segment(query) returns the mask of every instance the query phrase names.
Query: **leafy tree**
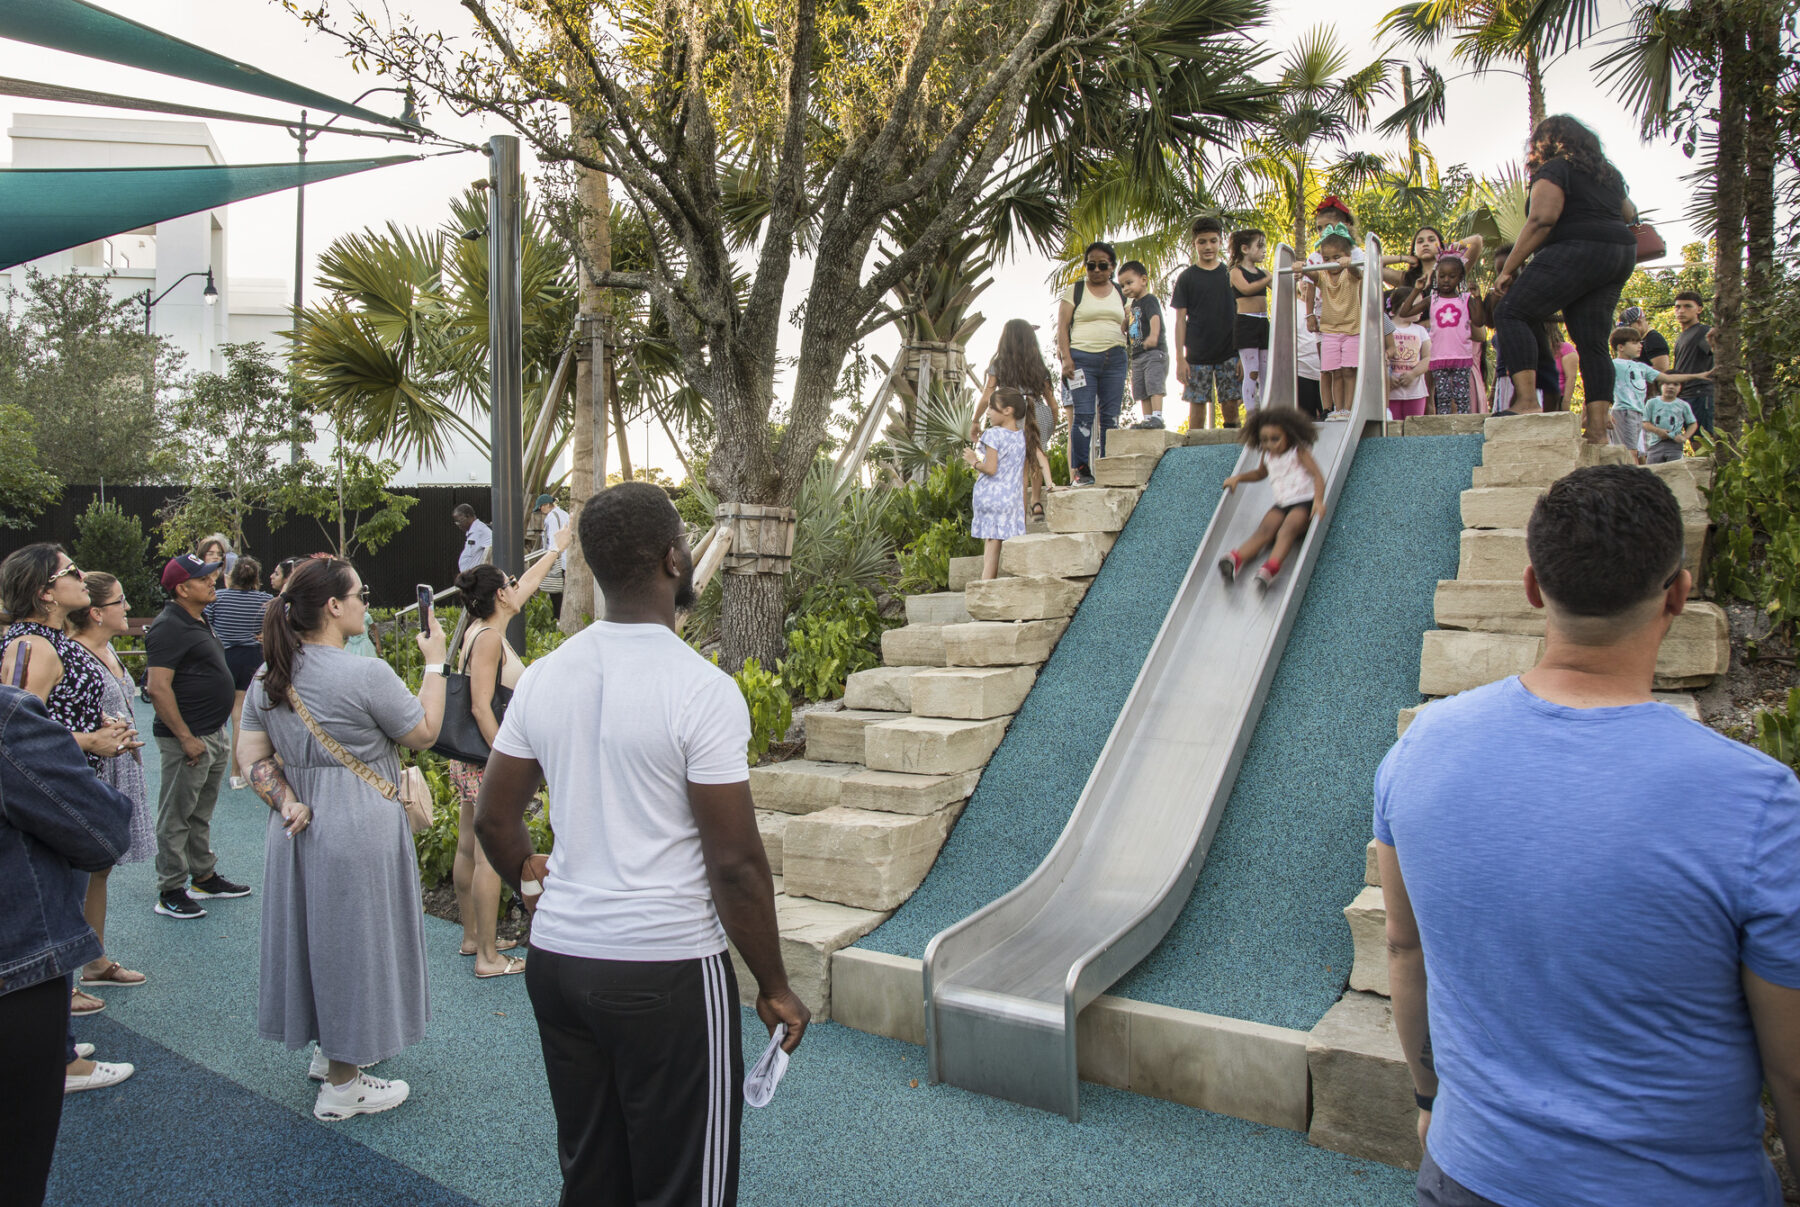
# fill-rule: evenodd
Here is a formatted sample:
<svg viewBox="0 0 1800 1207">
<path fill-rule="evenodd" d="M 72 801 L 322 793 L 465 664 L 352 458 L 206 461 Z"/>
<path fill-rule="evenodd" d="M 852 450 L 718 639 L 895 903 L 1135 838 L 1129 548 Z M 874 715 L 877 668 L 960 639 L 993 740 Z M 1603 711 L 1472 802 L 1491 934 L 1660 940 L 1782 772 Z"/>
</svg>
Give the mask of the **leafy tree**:
<svg viewBox="0 0 1800 1207">
<path fill-rule="evenodd" d="M 167 402 L 179 389 L 182 356 L 166 338 L 144 334 L 139 300 L 113 298 L 105 277 L 78 272 L 56 277 L 27 268 L 25 289 L 10 289 L 0 312 L 0 403 L 20 406 L 35 419 L 38 460 L 68 482 L 126 484 L 164 481 L 172 471 Z"/>
<path fill-rule="evenodd" d="M 33 416 L 23 408 L 12 404 L 0 404 L 0 528 L 25 527 L 38 512 L 60 493 L 61 483 L 55 475 L 42 467 L 34 437 L 36 422 Z"/>
<path fill-rule="evenodd" d="M 312 439 L 311 425 L 297 424 L 288 376 L 274 365 L 267 349 L 260 343 L 222 344 L 226 372 L 200 374 L 174 408 L 186 492 L 164 512 L 163 548 L 170 555 L 190 547 L 196 539 L 214 530 L 226 533 L 236 547 L 242 547 L 245 522 L 253 511 L 265 508 L 295 476 L 287 456 L 293 443 Z"/>
<path fill-rule="evenodd" d="M 1451 59 L 1482 75 L 1503 71 L 1521 76 L 1527 85 L 1528 135 L 1546 115 L 1543 73 L 1545 54 L 1541 33 L 1532 32 L 1528 23 L 1533 7 L 1532 0 L 1414 0 L 1387 13 L 1379 32 L 1421 49 L 1449 41 Z M 1440 72 L 1428 66 L 1424 73 L 1423 88 L 1409 106 L 1388 123 L 1394 130 L 1411 120 L 1415 130 L 1443 117 L 1446 84 Z M 1516 70 L 1500 64 L 1517 64 Z"/>
<path fill-rule="evenodd" d="M 126 513 L 115 503 L 103 502 L 96 496 L 76 522 L 76 536 L 71 548 L 71 558 L 82 568 L 110 573 L 118 579 L 133 613 L 140 616 L 155 615 L 164 597 L 158 576 L 151 564 L 151 542 L 137 517 Z"/>
<path fill-rule="evenodd" d="M 406 529 L 409 511 L 419 502 L 417 496 L 392 493 L 385 487 L 400 467 L 394 460 L 376 461 L 360 450 L 344 449 L 341 466 L 323 466 L 307 460 L 270 500 L 270 509 L 275 518 L 291 512 L 313 518 L 330 547 L 337 549 L 340 556 L 353 559 L 359 551 L 376 552 Z"/>
</svg>

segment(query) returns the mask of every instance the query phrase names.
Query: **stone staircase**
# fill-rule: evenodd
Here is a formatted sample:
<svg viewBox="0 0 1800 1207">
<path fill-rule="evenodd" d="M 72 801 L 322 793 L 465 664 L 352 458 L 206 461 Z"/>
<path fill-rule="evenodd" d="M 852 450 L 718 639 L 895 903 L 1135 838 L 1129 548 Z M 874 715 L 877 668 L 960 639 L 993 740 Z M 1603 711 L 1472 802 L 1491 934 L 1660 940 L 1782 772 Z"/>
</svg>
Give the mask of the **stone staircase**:
<svg viewBox="0 0 1800 1207">
<path fill-rule="evenodd" d="M 1095 460 L 1096 487 L 1049 494 L 1043 527 L 1002 545 L 1001 577 L 980 582 L 981 557 L 954 560 L 949 591 L 906 598 L 907 624 L 882 635 L 883 665 L 850 676 L 841 709 L 811 711 L 804 716 L 805 757 L 751 769 L 751 785 L 760 830 L 775 873 L 783 955 L 795 989 L 821 1019 L 831 1017 L 831 957 L 883 923 L 922 883 L 1001 740 L 1135 506 L 1163 450 L 1184 441 L 1176 432 L 1111 432 L 1111 456 Z M 740 990 L 747 1002 L 754 997 L 754 981 L 739 961 Z"/>
<path fill-rule="evenodd" d="M 1524 672 L 1537 662 L 1543 647 L 1544 619 L 1524 598 L 1525 526 L 1537 498 L 1553 481 L 1582 464 L 1630 463 L 1626 450 L 1582 443 L 1576 414 L 1555 413 L 1486 421 L 1483 463 L 1473 471 L 1474 486 L 1462 495 L 1462 535 L 1457 579 L 1439 582 L 1434 604 L 1438 628 L 1423 635 L 1419 689 L 1427 703 L 1400 711 L 1397 728 L 1400 735 L 1429 701 Z M 1352 1155 L 1416 1169 L 1420 1157 L 1411 1082 L 1392 1023 L 1386 958 L 1385 905 L 1372 841 L 1366 852 L 1365 887 L 1344 911 L 1355 944 L 1349 990 L 1312 1031 L 1307 1054 L 1313 1088 L 1312 1143 Z M 1728 670 L 1730 651 L 1727 619 L 1719 605 L 1695 598 L 1672 628 L 1659 653 L 1655 683 L 1660 698 L 1699 721 L 1697 702 L 1679 690 L 1706 686 Z M 1711 481 L 1710 459 L 1688 459 L 1645 469 L 1667 481 L 1682 505 L 1688 568 L 1700 582 L 1709 523 L 1703 490 Z M 1471 432 L 1478 417 L 1457 417 L 1464 421 Z"/>
</svg>

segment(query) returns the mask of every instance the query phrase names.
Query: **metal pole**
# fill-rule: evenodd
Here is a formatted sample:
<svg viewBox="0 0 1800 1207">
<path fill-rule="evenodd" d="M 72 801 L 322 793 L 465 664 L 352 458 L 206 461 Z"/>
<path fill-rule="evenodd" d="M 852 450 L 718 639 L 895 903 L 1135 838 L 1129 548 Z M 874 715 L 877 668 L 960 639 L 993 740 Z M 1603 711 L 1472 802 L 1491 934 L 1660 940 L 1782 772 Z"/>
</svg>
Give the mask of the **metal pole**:
<svg viewBox="0 0 1800 1207">
<path fill-rule="evenodd" d="M 515 136 L 497 135 L 488 142 L 490 163 L 488 241 L 490 404 L 491 423 L 493 564 L 509 576 L 522 573 L 525 520 L 523 490 L 523 391 L 521 259 L 522 218 L 519 139 Z M 525 628 L 522 613 L 508 628 L 508 638 L 517 650 L 525 649 Z"/>
<path fill-rule="evenodd" d="M 297 338 L 303 299 L 304 261 L 304 167 L 309 136 L 307 130 L 307 111 L 302 109 L 296 135 L 298 145 L 298 162 L 301 170 L 297 172 L 295 245 L 295 261 L 293 285 L 293 317 Z M 290 465 L 298 465 L 304 450 L 299 438 L 290 441 Z M 293 420 L 297 430 L 301 416 L 298 391 L 295 391 Z M 292 363 L 290 345 L 290 373 Z"/>
</svg>

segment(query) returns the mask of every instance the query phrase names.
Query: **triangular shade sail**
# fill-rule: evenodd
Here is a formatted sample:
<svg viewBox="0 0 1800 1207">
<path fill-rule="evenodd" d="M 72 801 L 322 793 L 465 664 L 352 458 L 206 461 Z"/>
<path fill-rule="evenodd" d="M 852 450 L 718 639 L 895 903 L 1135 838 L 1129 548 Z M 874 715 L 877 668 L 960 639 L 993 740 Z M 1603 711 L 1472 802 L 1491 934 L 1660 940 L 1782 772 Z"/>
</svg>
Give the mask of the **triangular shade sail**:
<svg viewBox="0 0 1800 1207">
<path fill-rule="evenodd" d="M 342 101 L 184 41 L 81 0 L 5 0 L 0 3 L 0 37 L 38 45 L 204 83 L 400 129 L 411 128 L 398 120 Z"/>
<path fill-rule="evenodd" d="M 415 159 L 413 155 L 370 159 L 234 166 L 98 169 L 0 169 L 0 269 L 141 227 L 256 196 Z"/>
</svg>

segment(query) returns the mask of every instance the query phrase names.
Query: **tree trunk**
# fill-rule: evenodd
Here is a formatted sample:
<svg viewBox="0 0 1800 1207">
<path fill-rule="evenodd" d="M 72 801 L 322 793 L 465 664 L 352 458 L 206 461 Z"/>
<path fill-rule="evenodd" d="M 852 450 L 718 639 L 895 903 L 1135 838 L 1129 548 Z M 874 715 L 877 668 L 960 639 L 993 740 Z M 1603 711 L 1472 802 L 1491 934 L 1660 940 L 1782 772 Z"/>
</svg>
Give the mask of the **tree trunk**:
<svg viewBox="0 0 1800 1207">
<path fill-rule="evenodd" d="M 748 658 L 755 657 L 763 668 L 773 671 L 786 654 L 785 633 L 785 576 L 777 574 L 739 574 L 722 572 L 722 606 L 719 626 L 721 667 L 729 673 L 736 673 Z"/>
<path fill-rule="evenodd" d="M 1528 140 L 1534 135 L 1538 125 L 1543 121 L 1546 115 L 1546 106 L 1541 61 L 1537 48 L 1532 45 L 1526 45 L 1523 63 L 1527 86 L 1528 114 L 1530 125 Z"/>
<path fill-rule="evenodd" d="M 611 411 L 620 462 L 619 471 L 622 481 L 634 480 L 634 473 L 631 461 L 626 427 L 622 413 L 622 403 L 617 394 L 616 383 L 612 380 L 611 365 L 611 357 L 609 352 L 605 369 Z"/>
<path fill-rule="evenodd" d="M 1715 424 L 1719 431 L 1735 438 L 1742 432 L 1743 410 L 1736 379 L 1742 365 L 1743 271 L 1746 164 L 1746 95 L 1751 83 L 1744 32 L 1722 30 L 1716 190 L 1716 214 L 1713 321 L 1719 335 L 1715 366 Z"/>
<path fill-rule="evenodd" d="M 591 344 L 579 350 L 574 384 L 575 403 L 571 443 L 571 518 L 575 520 L 587 498 L 605 488 L 604 475 L 604 437 L 596 448 L 596 397 L 601 396 L 605 377 L 604 365 L 596 363 Z M 579 228 L 582 258 L 600 272 L 610 267 L 610 198 L 606 175 L 578 165 L 575 169 L 577 196 L 584 210 Z M 572 542 L 568 551 L 561 628 L 567 634 L 574 634 L 602 612 L 593 581 L 577 541 Z M 593 329 L 606 330 L 601 317 L 608 304 L 607 292 L 594 286 L 584 268 L 579 275 L 583 336 Z"/>
<path fill-rule="evenodd" d="M 1751 52 L 1746 61 L 1745 188 L 1743 205 L 1747 234 L 1747 263 L 1744 284 L 1744 355 L 1754 387 L 1766 403 L 1775 396 L 1775 364 L 1765 317 L 1771 304 L 1775 278 L 1776 234 L 1775 162 L 1779 149 L 1779 113 L 1777 100 L 1781 69 L 1781 26 L 1773 6 L 1767 5 L 1752 31 Z"/>
</svg>

